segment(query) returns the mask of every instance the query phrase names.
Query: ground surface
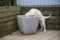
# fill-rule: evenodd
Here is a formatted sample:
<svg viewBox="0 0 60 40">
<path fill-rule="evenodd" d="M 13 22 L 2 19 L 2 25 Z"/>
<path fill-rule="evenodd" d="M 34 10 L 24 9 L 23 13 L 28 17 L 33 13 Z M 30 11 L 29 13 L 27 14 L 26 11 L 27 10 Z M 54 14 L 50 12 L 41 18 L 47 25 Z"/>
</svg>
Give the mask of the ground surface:
<svg viewBox="0 0 60 40">
<path fill-rule="evenodd" d="M 1 38 L 0 39 L 1 40 L 60 40 L 60 31 L 48 30 L 46 31 L 48 32 L 42 32 L 44 31 L 39 32 L 39 30 L 36 34 L 26 35 L 23 34 L 18 31 L 12 33 L 12 35 L 8 35 Z"/>
</svg>

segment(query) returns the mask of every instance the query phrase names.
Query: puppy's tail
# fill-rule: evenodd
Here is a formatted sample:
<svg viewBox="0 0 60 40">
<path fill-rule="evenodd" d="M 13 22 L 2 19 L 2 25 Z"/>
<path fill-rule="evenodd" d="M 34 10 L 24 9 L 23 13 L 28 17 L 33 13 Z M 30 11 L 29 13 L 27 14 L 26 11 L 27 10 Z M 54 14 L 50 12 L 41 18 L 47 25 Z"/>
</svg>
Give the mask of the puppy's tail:
<svg viewBox="0 0 60 40">
<path fill-rule="evenodd" d="M 53 15 L 49 14 L 49 16 L 45 16 L 45 19 L 49 18 Z"/>
</svg>

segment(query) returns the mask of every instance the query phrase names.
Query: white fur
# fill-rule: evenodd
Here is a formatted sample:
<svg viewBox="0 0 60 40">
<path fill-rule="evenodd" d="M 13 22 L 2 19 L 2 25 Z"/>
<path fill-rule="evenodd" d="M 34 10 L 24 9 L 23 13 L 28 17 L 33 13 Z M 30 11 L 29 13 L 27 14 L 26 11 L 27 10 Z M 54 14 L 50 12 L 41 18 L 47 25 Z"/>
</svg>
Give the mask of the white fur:
<svg viewBox="0 0 60 40">
<path fill-rule="evenodd" d="M 44 27 L 44 31 L 46 31 L 45 19 L 50 17 L 51 15 L 51 14 L 48 16 L 47 17 L 43 16 L 43 15 L 40 10 L 36 9 L 32 9 L 26 13 L 25 16 L 28 16 L 26 17 L 31 16 L 32 16 L 32 15 L 36 17 L 37 15 L 39 18 L 39 22 L 41 26 L 41 30 L 40 28 L 41 31 Z"/>
</svg>

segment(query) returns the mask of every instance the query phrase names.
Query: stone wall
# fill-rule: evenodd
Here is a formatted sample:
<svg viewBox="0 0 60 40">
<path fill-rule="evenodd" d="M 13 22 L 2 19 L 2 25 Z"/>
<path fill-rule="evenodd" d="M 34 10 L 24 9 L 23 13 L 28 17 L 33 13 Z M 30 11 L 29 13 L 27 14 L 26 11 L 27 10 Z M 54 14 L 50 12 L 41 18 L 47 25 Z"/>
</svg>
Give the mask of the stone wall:
<svg viewBox="0 0 60 40">
<path fill-rule="evenodd" d="M 60 12 L 59 9 L 60 11 L 60 7 L 25 7 L 13 6 L 0 6 L 0 37 L 5 35 L 10 34 L 15 31 L 18 30 L 17 19 L 16 20 L 16 15 L 20 14 L 24 14 L 32 8 L 36 8 L 40 10 L 43 14 L 43 15 L 48 16 L 46 15 L 52 14 L 52 17 L 50 19 L 46 19 L 46 25 L 47 29 L 52 30 L 60 30 L 59 24 L 60 26 L 59 20 L 60 20 L 59 16 Z"/>
<path fill-rule="evenodd" d="M 17 28 L 17 24 L 16 15 L 20 14 L 20 7 L 18 6 L 0 6 L 0 37 L 5 35 L 10 34 L 14 31 L 16 31 L 18 27 Z"/>
</svg>

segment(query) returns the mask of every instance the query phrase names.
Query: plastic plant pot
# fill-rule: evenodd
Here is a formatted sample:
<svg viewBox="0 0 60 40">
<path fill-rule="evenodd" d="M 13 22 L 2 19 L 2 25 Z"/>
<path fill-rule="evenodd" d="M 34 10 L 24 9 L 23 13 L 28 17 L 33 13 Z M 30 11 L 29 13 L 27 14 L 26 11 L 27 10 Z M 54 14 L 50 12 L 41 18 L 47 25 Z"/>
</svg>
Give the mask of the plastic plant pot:
<svg viewBox="0 0 60 40">
<path fill-rule="evenodd" d="M 30 34 L 38 32 L 37 31 L 39 19 L 39 17 L 33 17 L 35 16 L 27 17 L 23 15 L 17 15 L 18 27 L 21 32 L 25 34 Z"/>
</svg>

